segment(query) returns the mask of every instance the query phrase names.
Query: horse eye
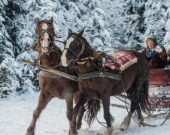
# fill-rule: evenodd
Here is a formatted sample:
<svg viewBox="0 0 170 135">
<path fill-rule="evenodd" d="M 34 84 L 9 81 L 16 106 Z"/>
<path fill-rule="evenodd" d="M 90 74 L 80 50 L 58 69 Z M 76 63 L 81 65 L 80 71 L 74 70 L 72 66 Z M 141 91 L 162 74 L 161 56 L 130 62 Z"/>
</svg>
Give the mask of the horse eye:
<svg viewBox="0 0 170 135">
<path fill-rule="evenodd" d="M 43 41 L 45 39 L 41 38 L 40 41 Z"/>
<path fill-rule="evenodd" d="M 52 40 L 48 39 L 48 42 L 51 43 L 51 41 Z"/>
</svg>

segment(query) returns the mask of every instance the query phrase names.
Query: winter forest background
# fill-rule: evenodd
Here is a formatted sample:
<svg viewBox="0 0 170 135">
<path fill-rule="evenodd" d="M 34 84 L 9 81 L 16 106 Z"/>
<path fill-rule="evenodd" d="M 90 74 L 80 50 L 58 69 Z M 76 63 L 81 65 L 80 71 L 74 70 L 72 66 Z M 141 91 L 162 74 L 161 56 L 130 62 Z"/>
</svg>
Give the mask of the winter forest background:
<svg viewBox="0 0 170 135">
<path fill-rule="evenodd" d="M 35 27 L 36 25 L 35 20 L 37 17 L 41 19 L 50 19 L 53 15 L 54 21 L 55 33 L 64 41 L 67 37 L 68 30 L 69 28 L 78 33 L 84 26 L 85 28 L 84 36 L 89 42 L 92 45 L 97 49 L 110 49 L 103 46 L 114 46 L 133 47 L 140 46 L 145 47 L 144 40 L 151 35 L 157 38 L 159 44 L 164 46 L 166 49 L 170 47 L 170 0 L 98 0 L 0 0 L 0 97 L 7 97 L 7 95 L 12 95 L 21 94 L 25 92 L 39 91 L 36 69 L 19 62 L 20 57 L 28 60 L 33 61 L 35 57 L 35 53 L 30 48 L 34 41 L 35 37 Z M 58 45 L 62 48 L 61 44 L 55 43 Z"/>
</svg>

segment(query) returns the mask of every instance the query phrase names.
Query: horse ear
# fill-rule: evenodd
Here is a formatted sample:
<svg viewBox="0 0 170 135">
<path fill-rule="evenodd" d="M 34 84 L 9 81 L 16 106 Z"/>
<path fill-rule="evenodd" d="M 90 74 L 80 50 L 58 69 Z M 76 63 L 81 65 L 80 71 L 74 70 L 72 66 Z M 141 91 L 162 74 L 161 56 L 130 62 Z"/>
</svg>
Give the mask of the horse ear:
<svg viewBox="0 0 170 135">
<path fill-rule="evenodd" d="M 85 26 L 80 32 L 78 35 L 81 36 L 82 36 L 82 35 L 84 32 Z"/>
<path fill-rule="evenodd" d="M 72 34 L 72 30 L 70 29 L 69 28 L 68 35 L 68 36 Z"/>
<path fill-rule="evenodd" d="M 37 16 L 36 21 L 37 24 L 40 20 Z"/>
<path fill-rule="evenodd" d="M 53 15 L 50 20 L 53 24 Z"/>
</svg>

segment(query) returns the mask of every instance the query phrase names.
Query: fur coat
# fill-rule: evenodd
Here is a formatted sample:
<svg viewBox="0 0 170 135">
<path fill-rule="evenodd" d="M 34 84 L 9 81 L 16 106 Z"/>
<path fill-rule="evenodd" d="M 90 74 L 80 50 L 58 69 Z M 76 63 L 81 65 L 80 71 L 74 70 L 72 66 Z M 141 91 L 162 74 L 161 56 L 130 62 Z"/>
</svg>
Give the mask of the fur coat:
<svg viewBox="0 0 170 135">
<path fill-rule="evenodd" d="M 145 49 L 141 52 L 144 56 L 148 62 L 150 67 L 150 69 L 154 69 L 165 68 L 165 67 L 167 64 L 167 56 L 166 51 L 164 47 L 162 47 L 162 52 L 158 53 L 157 51 L 157 54 L 152 58 L 146 56 L 146 49 Z"/>
</svg>

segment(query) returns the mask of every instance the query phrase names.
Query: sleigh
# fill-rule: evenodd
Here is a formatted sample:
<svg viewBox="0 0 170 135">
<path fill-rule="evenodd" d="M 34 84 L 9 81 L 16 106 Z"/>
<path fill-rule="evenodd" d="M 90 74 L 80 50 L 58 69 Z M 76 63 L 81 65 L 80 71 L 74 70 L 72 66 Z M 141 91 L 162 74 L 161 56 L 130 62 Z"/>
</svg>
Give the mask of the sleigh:
<svg viewBox="0 0 170 135">
<path fill-rule="evenodd" d="M 166 69 L 151 69 L 149 75 L 149 92 L 150 96 L 149 101 L 154 104 L 156 104 L 157 107 L 155 108 L 158 108 L 162 110 L 164 108 L 169 108 L 170 106 L 170 68 Z"/>
</svg>

